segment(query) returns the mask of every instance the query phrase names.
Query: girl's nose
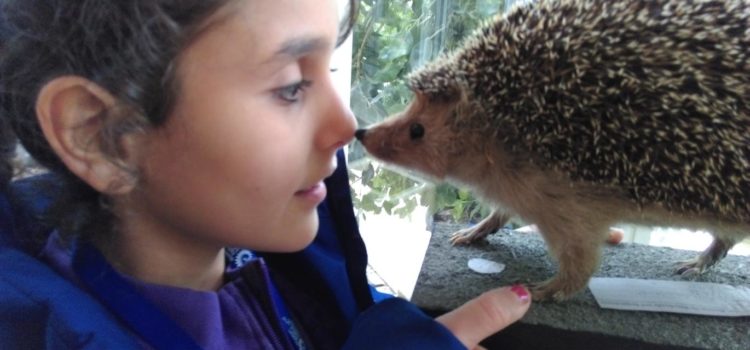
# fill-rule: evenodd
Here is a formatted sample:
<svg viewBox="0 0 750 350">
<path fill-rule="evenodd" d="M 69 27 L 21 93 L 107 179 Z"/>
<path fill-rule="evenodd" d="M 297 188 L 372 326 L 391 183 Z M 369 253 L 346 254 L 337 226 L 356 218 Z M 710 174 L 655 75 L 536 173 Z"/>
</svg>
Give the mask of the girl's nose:
<svg viewBox="0 0 750 350">
<path fill-rule="evenodd" d="M 332 90 L 332 95 L 328 102 L 329 107 L 323 112 L 326 114 L 325 121 L 321 126 L 319 141 L 319 146 L 325 149 L 337 149 L 349 143 L 353 138 L 357 127 L 357 123 L 352 112 L 336 93 Z"/>
</svg>

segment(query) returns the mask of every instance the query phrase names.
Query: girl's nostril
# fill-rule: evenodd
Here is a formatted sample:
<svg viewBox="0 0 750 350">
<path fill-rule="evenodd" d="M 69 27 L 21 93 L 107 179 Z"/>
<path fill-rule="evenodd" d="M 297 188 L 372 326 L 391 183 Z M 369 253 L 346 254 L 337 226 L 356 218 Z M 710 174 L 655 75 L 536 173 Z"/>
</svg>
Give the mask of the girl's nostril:
<svg viewBox="0 0 750 350">
<path fill-rule="evenodd" d="M 365 129 L 359 129 L 355 131 L 355 136 L 358 140 L 362 140 L 363 139 L 365 135 L 367 130 Z"/>
</svg>

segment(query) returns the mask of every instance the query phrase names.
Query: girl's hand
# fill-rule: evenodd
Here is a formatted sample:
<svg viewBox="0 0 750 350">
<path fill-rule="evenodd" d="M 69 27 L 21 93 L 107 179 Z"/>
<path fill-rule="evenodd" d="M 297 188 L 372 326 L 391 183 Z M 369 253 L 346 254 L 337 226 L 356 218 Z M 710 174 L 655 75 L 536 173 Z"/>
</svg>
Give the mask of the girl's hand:
<svg viewBox="0 0 750 350">
<path fill-rule="evenodd" d="M 469 349 L 483 349 L 479 344 L 482 340 L 503 329 L 522 318 L 530 306 L 531 296 L 527 289 L 519 284 L 512 287 L 506 287 L 490 290 L 471 300 L 454 310 L 438 317 L 436 320 L 446 327 Z"/>
</svg>

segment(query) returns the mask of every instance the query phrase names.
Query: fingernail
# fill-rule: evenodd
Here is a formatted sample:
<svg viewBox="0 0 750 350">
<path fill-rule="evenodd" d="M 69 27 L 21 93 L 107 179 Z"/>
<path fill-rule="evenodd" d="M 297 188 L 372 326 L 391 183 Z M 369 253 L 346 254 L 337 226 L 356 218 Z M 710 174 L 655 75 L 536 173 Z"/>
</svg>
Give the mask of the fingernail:
<svg viewBox="0 0 750 350">
<path fill-rule="evenodd" d="M 523 301 L 521 302 L 526 302 L 530 300 L 530 296 L 529 293 L 523 286 L 519 284 L 520 285 L 515 285 L 510 288 L 511 291 L 518 296 L 519 300 Z"/>
</svg>

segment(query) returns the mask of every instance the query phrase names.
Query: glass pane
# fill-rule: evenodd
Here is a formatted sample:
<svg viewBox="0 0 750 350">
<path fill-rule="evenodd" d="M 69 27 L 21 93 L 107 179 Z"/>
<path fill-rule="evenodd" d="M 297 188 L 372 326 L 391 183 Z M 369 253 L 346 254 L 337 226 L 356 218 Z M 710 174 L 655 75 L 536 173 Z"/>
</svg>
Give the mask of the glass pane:
<svg viewBox="0 0 750 350">
<path fill-rule="evenodd" d="M 365 127 L 405 108 L 413 95 L 403 82 L 406 75 L 439 55 L 455 48 L 482 23 L 507 7 L 503 1 L 491 0 L 428 0 L 398 1 L 364 0 L 361 4 L 359 18 L 354 33 L 351 104 L 360 126 Z M 366 155 L 360 144 L 354 142 L 349 150 L 349 157 L 355 204 L 361 219 L 367 215 L 384 213 L 405 217 L 421 206 L 427 207 L 430 213 L 441 212 L 457 220 L 483 216 L 483 211 L 470 193 L 445 185 L 433 186 L 407 174 L 391 171 Z"/>
</svg>

